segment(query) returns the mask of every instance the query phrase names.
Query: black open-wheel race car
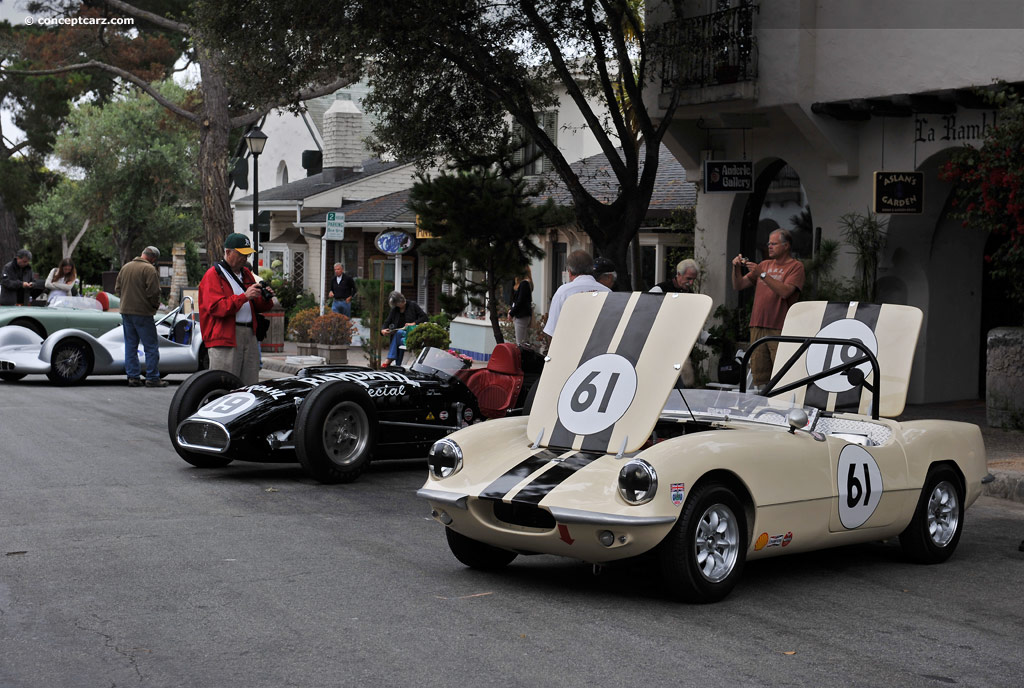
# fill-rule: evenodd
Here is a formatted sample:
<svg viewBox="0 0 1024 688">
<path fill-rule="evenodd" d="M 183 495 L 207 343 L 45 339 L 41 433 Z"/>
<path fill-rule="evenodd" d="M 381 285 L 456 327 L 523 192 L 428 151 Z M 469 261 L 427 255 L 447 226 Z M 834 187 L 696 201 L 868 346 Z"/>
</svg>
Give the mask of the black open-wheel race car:
<svg viewBox="0 0 1024 688">
<path fill-rule="evenodd" d="M 223 467 L 237 460 L 265 463 L 299 462 L 308 475 L 323 483 L 350 482 L 357 479 L 372 459 L 425 457 L 432 443 L 458 429 L 487 419 L 520 414 L 528 392 L 543 366 L 539 355 L 510 344 L 498 344 L 484 368 L 469 368 L 466 360 L 440 349 L 425 348 L 411 366 L 374 370 L 365 367 L 341 365 L 310 366 L 294 375 L 244 387 L 236 376 L 221 370 L 205 370 L 189 377 L 176 391 L 168 412 L 168 431 L 175 450 L 188 463 L 201 468 Z"/>
</svg>

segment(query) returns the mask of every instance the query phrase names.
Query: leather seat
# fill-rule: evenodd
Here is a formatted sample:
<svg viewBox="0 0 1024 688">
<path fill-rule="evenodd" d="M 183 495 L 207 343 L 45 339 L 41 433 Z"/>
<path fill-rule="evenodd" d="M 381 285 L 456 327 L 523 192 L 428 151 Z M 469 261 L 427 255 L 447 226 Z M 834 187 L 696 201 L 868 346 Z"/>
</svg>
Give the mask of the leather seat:
<svg viewBox="0 0 1024 688">
<path fill-rule="evenodd" d="M 477 399 L 482 415 L 487 418 L 503 417 L 518 397 L 523 381 L 520 350 L 515 344 L 504 343 L 496 346 L 485 369 L 476 371 L 467 381 L 467 385 Z"/>
</svg>

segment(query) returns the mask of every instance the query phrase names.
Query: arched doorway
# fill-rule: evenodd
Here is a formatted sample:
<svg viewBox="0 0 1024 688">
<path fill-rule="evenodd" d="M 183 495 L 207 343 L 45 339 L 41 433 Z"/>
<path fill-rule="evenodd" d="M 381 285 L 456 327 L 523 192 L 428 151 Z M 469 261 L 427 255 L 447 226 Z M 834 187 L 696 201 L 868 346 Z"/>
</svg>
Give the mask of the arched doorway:
<svg viewBox="0 0 1024 688">
<path fill-rule="evenodd" d="M 813 251 L 813 222 L 809 205 L 799 176 L 795 169 L 782 159 L 775 159 L 761 164 L 762 168 L 755 181 L 753 191 L 746 200 L 740 231 L 740 252 L 757 263 L 767 258 L 767 244 L 770 233 L 779 227 L 789 231 L 793 241 L 791 249 L 793 257 L 804 259 L 811 258 Z"/>
</svg>

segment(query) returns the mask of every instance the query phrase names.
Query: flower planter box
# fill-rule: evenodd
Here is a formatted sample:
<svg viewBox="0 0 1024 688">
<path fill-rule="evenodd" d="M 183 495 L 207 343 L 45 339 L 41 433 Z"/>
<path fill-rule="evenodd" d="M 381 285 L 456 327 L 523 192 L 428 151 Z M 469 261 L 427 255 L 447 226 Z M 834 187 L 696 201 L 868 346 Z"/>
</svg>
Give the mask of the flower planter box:
<svg viewBox="0 0 1024 688">
<path fill-rule="evenodd" d="M 319 355 L 317 352 L 317 344 L 313 343 L 307 343 L 299 342 L 297 344 L 298 356 L 314 356 Z"/>
<path fill-rule="evenodd" d="M 995 328 L 988 333 L 987 344 L 986 399 L 988 426 L 1012 429 L 1024 428 L 1024 328 L 1018 327 Z"/>
<path fill-rule="evenodd" d="M 317 344 L 317 354 L 324 359 L 326 364 L 348 364 L 347 356 L 349 345 L 331 345 Z"/>
</svg>

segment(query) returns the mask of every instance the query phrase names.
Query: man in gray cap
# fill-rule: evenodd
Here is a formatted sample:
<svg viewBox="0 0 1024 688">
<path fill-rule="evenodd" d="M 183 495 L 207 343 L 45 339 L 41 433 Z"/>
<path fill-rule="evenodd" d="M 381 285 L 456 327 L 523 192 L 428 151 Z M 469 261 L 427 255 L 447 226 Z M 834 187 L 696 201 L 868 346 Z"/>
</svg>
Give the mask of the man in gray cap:
<svg viewBox="0 0 1024 688">
<path fill-rule="evenodd" d="M 121 298 L 120 309 L 123 324 L 125 355 L 125 366 L 129 387 L 143 387 L 138 352 L 140 341 L 144 349 L 146 362 L 145 387 L 165 387 L 168 383 L 159 377 L 159 348 L 154 316 L 160 305 L 159 275 L 155 265 L 161 253 L 156 247 L 147 246 L 141 255 L 123 266 L 116 277 L 115 292 Z"/>
</svg>

